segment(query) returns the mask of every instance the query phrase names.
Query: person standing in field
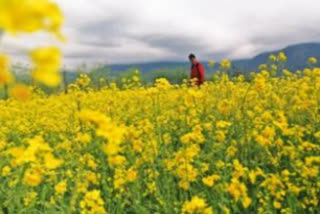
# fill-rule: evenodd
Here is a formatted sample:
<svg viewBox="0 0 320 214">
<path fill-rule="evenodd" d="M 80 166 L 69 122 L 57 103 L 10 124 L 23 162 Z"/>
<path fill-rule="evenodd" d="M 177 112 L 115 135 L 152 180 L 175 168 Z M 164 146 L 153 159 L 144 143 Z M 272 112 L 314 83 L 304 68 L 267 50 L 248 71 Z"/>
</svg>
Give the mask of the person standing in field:
<svg viewBox="0 0 320 214">
<path fill-rule="evenodd" d="M 205 69 L 202 63 L 199 62 L 194 54 L 190 54 L 189 56 L 189 60 L 191 64 L 191 66 L 190 77 L 192 81 L 195 85 L 200 86 L 205 82 Z"/>
</svg>

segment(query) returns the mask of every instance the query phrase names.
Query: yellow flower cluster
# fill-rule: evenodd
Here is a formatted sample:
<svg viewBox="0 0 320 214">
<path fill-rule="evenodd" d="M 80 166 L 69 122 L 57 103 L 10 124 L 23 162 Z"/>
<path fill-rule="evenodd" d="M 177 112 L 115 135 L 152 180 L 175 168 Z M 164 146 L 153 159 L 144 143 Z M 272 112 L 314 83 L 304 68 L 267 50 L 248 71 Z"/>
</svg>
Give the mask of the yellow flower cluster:
<svg viewBox="0 0 320 214">
<path fill-rule="evenodd" d="M 223 59 L 220 63 L 221 70 L 222 69 L 230 69 L 231 67 L 231 61 L 227 59 Z"/>
<path fill-rule="evenodd" d="M 57 4 L 47 0 L 1 0 L 0 7 L 0 28 L 5 31 L 16 34 L 17 33 L 32 33 L 41 30 L 45 30 L 60 36 L 60 29 L 63 23 L 63 17 L 61 12 Z"/>
<path fill-rule="evenodd" d="M 7 84 L 13 81 L 13 77 L 9 71 L 9 60 L 7 56 L 2 54 L 0 54 L 0 86 Z"/>
<path fill-rule="evenodd" d="M 27 34 L 35 33 L 41 31 L 45 31 L 56 36 L 60 40 L 64 39 L 60 31 L 64 20 L 64 18 L 60 9 L 57 4 L 48 0 L 0 0 L 0 32 L 5 33 L 7 32 L 14 35 Z M 32 76 L 33 80 L 51 87 L 57 86 L 60 82 L 61 78 L 59 74 L 61 53 L 58 48 L 52 47 L 40 48 L 30 51 L 30 55 L 34 65 Z M 8 85 L 14 83 L 13 75 L 10 72 L 10 65 L 8 57 L 4 53 L 0 53 L 0 86 L 5 86 L 5 90 L 6 98 L 8 95 Z M 28 87 L 20 83 L 11 86 L 10 95 L 15 98 L 22 100 L 26 100 L 30 95 Z"/>
<path fill-rule="evenodd" d="M 105 214 L 106 212 L 104 208 L 104 202 L 101 197 L 100 195 L 100 191 L 98 190 L 87 191 L 86 193 L 83 199 L 83 200 L 80 201 L 81 213 L 86 214 Z"/>
<path fill-rule="evenodd" d="M 34 80 L 42 83 L 49 86 L 53 87 L 58 85 L 61 81 L 61 77 L 58 72 L 58 68 L 59 69 L 61 65 L 60 59 L 61 61 L 61 55 L 60 50 L 54 47 L 49 47 L 47 48 L 40 48 L 33 50 L 30 54 L 31 57 L 34 64 L 34 68 L 32 72 L 32 76 Z"/>
<path fill-rule="evenodd" d="M 318 63 L 318 59 L 314 57 L 310 57 L 308 60 L 308 63 L 313 65 Z"/>
<path fill-rule="evenodd" d="M 215 61 L 213 60 L 209 60 L 208 62 L 208 66 L 212 68 L 213 67 L 215 66 Z"/>
<path fill-rule="evenodd" d="M 206 204 L 205 200 L 197 196 L 194 196 L 191 200 L 184 203 L 183 205 L 181 214 L 213 214 L 212 209 Z"/>
</svg>

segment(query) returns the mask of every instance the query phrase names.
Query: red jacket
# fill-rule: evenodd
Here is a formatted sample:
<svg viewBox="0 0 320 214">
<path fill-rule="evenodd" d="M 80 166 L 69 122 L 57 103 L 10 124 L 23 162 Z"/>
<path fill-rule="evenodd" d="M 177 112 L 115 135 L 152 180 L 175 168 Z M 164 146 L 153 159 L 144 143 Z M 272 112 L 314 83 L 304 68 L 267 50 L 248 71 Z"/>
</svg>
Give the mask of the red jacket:
<svg viewBox="0 0 320 214">
<path fill-rule="evenodd" d="M 200 62 L 196 62 L 194 65 L 193 63 L 191 67 L 190 78 L 193 79 L 197 78 L 197 80 L 196 85 L 200 86 L 201 85 L 204 83 L 205 79 L 205 70 L 204 66 Z"/>
</svg>

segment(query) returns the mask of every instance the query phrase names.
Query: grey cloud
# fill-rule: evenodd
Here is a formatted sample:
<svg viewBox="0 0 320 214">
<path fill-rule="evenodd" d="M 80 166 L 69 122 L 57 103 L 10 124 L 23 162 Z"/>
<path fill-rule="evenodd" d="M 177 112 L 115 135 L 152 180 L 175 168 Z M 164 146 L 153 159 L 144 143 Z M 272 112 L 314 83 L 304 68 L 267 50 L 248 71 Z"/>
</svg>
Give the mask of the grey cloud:
<svg viewBox="0 0 320 214">
<path fill-rule="evenodd" d="M 133 0 L 129 2 L 125 0 L 98 0 L 94 2 L 89 0 L 55 0 L 62 6 L 66 14 L 66 28 L 69 41 L 63 48 L 65 52 L 65 62 L 74 64 L 78 61 L 91 63 L 100 60 L 109 60 L 105 63 L 150 61 L 155 60 L 184 60 L 189 52 L 193 52 L 201 58 L 206 59 L 212 58 L 216 60 L 227 57 L 239 58 L 252 56 L 261 52 L 281 48 L 289 44 L 312 41 L 320 41 L 320 16 L 318 12 L 320 8 L 320 2 L 316 0 L 260 0 L 250 0 L 238 1 L 230 0 L 220 1 L 204 0 L 197 4 L 189 0 L 164 0 L 160 1 L 140 0 Z M 20 57 L 22 53 L 11 39 L 8 43 L 2 42 L 0 49 Z M 23 43 L 19 42 L 16 44 L 29 47 L 29 43 L 50 43 L 48 39 L 42 38 L 33 41 L 27 40 Z"/>
<path fill-rule="evenodd" d="M 22 57 L 27 54 L 22 50 L 20 49 L 22 48 L 17 45 L 12 43 L 4 43 L 0 45 L 0 51 L 2 51 L 10 55 L 18 57 Z"/>
<path fill-rule="evenodd" d="M 64 57 L 72 59 L 82 58 L 93 59 L 100 57 L 101 57 L 101 53 L 99 52 L 93 52 L 87 51 L 89 52 L 77 52 L 64 54 Z"/>
<path fill-rule="evenodd" d="M 91 23 L 80 26 L 77 30 L 80 36 L 83 36 L 84 38 L 91 37 L 96 39 L 97 40 L 106 41 L 104 40 L 114 41 L 116 37 L 122 37 L 127 35 L 126 29 L 130 24 L 130 18 L 125 16 L 117 16 L 115 17 L 114 17 L 102 20 L 97 20 Z M 111 42 L 112 44 L 115 42 Z"/>
<path fill-rule="evenodd" d="M 250 43 L 256 47 L 256 51 L 252 54 L 257 54 L 262 52 L 265 51 L 269 51 L 277 49 L 283 48 L 286 46 L 298 43 L 309 42 L 320 42 L 320 29 L 312 27 L 304 26 L 300 27 L 298 27 L 290 29 L 276 30 L 277 33 L 272 32 L 272 31 L 268 33 L 257 33 L 250 38 L 248 39 L 248 43 Z"/>
<path fill-rule="evenodd" d="M 159 48 L 163 48 L 168 50 L 176 54 L 184 54 L 190 52 L 198 51 L 201 50 L 205 50 L 207 46 L 203 41 L 199 40 L 199 38 L 194 38 L 186 36 L 181 35 L 159 34 L 151 34 L 149 35 L 144 35 L 140 37 L 136 38 L 137 39 L 143 42 L 144 42 L 152 47 Z"/>
<path fill-rule="evenodd" d="M 208 59 L 214 58 L 215 59 L 221 59 L 229 54 L 231 50 L 230 48 L 225 48 L 222 50 L 214 50 L 214 46 L 215 46 L 213 41 L 206 41 L 201 39 L 201 36 L 193 36 L 185 35 L 181 32 L 180 34 L 173 34 L 167 33 L 169 34 L 162 33 L 152 34 L 148 34 L 141 36 L 135 37 L 136 40 L 140 41 L 145 43 L 151 47 L 161 49 L 165 49 L 169 53 L 173 53 L 173 56 L 171 56 L 171 59 L 176 60 L 186 60 L 187 55 L 190 53 L 196 54 L 199 58 Z"/>
<path fill-rule="evenodd" d="M 277 43 L 285 43 L 298 42 L 302 40 L 319 39 L 320 39 L 320 29 L 306 28 L 296 28 L 298 29 L 293 29 L 289 30 L 287 29 L 284 31 L 277 31 L 276 35 L 274 32 L 258 34 L 255 35 L 249 40 L 255 44 L 262 44 L 267 46 L 276 44 Z M 302 32 L 307 32 L 305 33 L 300 33 Z"/>
<path fill-rule="evenodd" d="M 77 42 L 83 45 L 89 46 L 97 48 L 114 47 L 119 47 L 121 43 L 119 41 L 112 39 L 108 38 L 104 39 L 102 38 L 88 39 L 84 38 L 82 39 L 78 39 Z"/>
<path fill-rule="evenodd" d="M 78 51 L 78 53 L 74 53 L 71 55 L 66 53 L 66 57 L 76 58 L 77 57 L 85 57 L 92 58 L 97 57 L 97 53 L 100 53 L 99 49 L 115 48 L 119 48 L 123 45 L 123 41 L 130 37 L 125 29 L 129 26 L 130 20 L 129 22 L 129 17 L 123 16 L 116 16 L 107 19 L 97 20 L 91 22 L 86 24 L 81 25 L 75 29 L 76 34 L 73 42 L 79 46 L 85 46 L 91 49 L 92 53 L 82 53 L 82 51 Z"/>
<path fill-rule="evenodd" d="M 79 32 L 88 35 L 88 34 L 92 35 L 93 34 L 101 36 L 112 36 L 121 34 L 125 31 L 125 27 L 128 26 L 129 22 L 129 17 L 121 16 L 116 16 L 118 17 L 113 17 L 108 19 L 102 20 L 98 20 L 93 23 L 90 23 L 79 27 Z"/>
</svg>

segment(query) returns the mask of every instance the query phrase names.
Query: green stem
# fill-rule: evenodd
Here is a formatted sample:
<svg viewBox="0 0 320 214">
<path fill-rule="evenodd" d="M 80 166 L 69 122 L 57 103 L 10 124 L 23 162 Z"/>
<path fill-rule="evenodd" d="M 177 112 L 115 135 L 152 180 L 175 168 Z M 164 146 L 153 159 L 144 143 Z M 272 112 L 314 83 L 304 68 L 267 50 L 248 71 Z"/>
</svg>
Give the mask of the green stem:
<svg viewBox="0 0 320 214">
<path fill-rule="evenodd" d="M 67 86 L 68 87 L 67 83 L 67 79 L 66 70 L 63 70 L 63 81 L 64 93 L 67 94 L 68 92 Z"/>
<path fill-rule="evenodd" d="M 3 89 L 4 87 L 4 99 L 7 100 L 8 98 L 8 84 L 4 84 Z"/>
</svg>

